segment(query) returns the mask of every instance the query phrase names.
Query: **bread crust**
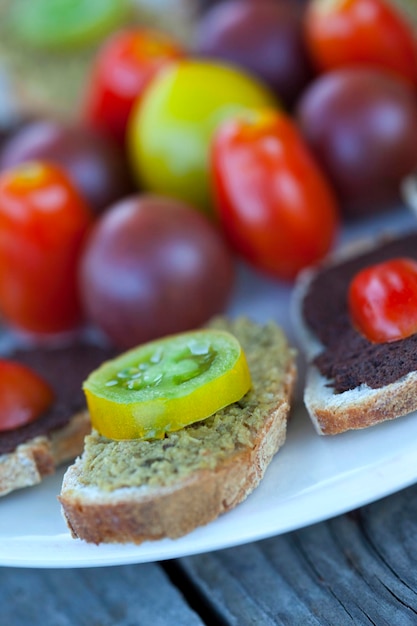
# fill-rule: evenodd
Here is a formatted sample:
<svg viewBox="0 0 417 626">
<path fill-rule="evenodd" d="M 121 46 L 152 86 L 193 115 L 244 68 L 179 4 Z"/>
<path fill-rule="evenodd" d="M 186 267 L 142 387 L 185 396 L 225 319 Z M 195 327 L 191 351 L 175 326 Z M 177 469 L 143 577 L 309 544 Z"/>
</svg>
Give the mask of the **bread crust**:
<svg viewBox="0 0 417 626">
<path fill-rule="evenodd" d="M 143 495 L 139 489 L 132 488 L 104 495 L 89 494 L 72 487 L 78 483 L 78 467 L 74 464 L 67 472 L 60 498 L 72 535 L 97 544 L 105 542 L 130 542 L 139 544 L 146 540 L 157 540 L 165 537 L 177 538 L 190 532 L 197 527 L 207 524 L 245 499 L 250 492 L 258 485 L 272 457 L 285 442 L 286 428 L 285 417 L 288 407 L 282 406 L 277 414 L 269 416 L 254 448 L 241 450 L 214 470 L 200 470 L 174 488 L 153 490 Z"/>
<path fill-rule="evenodd" d="M 86 411 L 82 411 L 71 418 L 67 425 L 53 432 L 47 436 L 39 436 L 18 446 L 13 452 L 0 455 L 0 497 L 18 489 L 35 485 L 41 482 L 44 477 L 54 473 L 58 465 L 66 461 L 71 460 L 81 453 L 83 446 L 84 438 L 91 430 L 89 416 Z"/>
<path fill-rule="evenodd" d="M 186 534 L 199 526 L 205 525 L 243 501 L 260 482 L 273 456 L 285 442 L 287 420 L 296 377 L 296 368 L 293 353 L 286 365 L 286 370 L 281 381 L 276 405 L 268 412 L 251 445 L 242 445 L 213 469 L 200 469 L 169 487 L 132 487 L 103 492 L 94 487 L 85 486 L 79 481 L 84 459 L 80 458 L 66 472 L 59 498 L 65 518 L 74 538 L 81 538 L 92 543 L 129 542 L 139 544 L 147 540 L 157 540 L 165 537 L 177 538 Z"/>
<path fill-rule="evenodd" d="M 324 435 L 335 435 L 349 430 L 362 429 L 405 415 L 417 409 L 417 396 L 416 392 L 417 378 L 417 373 L 413 372 L 396 382 L 379 389 L 372 389 L 365 385 L 350 391 L 339 394 L 329 393 L 327 386 L 329 381 L 321 375 L 317 368 L 311 365 L 307 374 L 304 398 L 307 409 L 318 433 Z"/>
</svg>

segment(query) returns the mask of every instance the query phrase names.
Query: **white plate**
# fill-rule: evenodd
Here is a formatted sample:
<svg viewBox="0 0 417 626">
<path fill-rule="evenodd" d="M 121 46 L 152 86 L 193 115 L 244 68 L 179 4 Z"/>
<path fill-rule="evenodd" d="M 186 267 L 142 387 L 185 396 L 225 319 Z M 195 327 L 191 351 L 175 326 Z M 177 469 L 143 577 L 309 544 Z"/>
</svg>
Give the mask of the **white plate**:
<svg viewBox="0 0 417 626">
<path fill-rule="evenodd" d="M 36 487 L 13 493 L 0 500 L 0 565 L 30 567 L 85 567 L 114 565 L 162 560 L 224 548 L 284 533 L 334 516 L 388 495 L 417 481 L 417 465 L 415 451 L 417 436 L 417 418 L 415 414 L 363 431 L 347 433 L 331 438 L 316 435 L 299 398 L 289 425 L 287 442 L 272 462 L 262 483 L 246 501 L 214 522 L 180 539 L 144 543 L 140 546 L 128 545 L 91 545 L 72 539 L 61 516 L 57 500 L 63 471 L 59 472 Z M 230 314 L 243 312 L 260 321 L 272 318 L 285 328 L 294 341 L 288 310 L 291 289 L 242 269 Z M 369 232 L 379 232 L 393 225 L 398 230 L 417 225 L 411 216 L 401 211 L 397 215 L 363 224 L 344 233 L 345 239 Z"/>
</svg>

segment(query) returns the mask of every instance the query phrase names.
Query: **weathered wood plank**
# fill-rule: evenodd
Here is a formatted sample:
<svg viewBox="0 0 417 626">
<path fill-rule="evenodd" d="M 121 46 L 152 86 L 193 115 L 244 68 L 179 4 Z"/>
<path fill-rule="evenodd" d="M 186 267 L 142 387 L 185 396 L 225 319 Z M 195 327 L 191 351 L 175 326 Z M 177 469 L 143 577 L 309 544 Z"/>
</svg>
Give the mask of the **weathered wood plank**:
<svg viewBox="0 0 417 626">
<path fill-rule="evenodd" d="M 417 624 L 417 485 L 395 495 L 346 515 L 286 535 L 231 549 L 181 559 L 165 564 L 149 564 L 107 568 L 68 570 L 29 570 L 13 568 L 0 569 L 1 624 L 12 626 L 42 625 L 49 626 L 104 626 L 116 624 L 123 626 L 198 626 L 217 623 L 215 616 L 228 626 L 271 626 L 278 625 L 337 626 L 366 625 L 389 626 L 393 624 L 410 625 Z M 198 607 L 201 618 L 191 607 Z M 165 574 L 164 567 L 169 570 L 171 579 Z"/>
<path fill-rule="evenodd" d="M 168 579 L 161 567 L 155 564 L 72 570 L 36 570 L 12 568 L 0 568 L 0 624 L 10 626 L 115 626 L 202 626 L 203 622 L 186 602 L 179 591 Z"/>
<path fill-rule="evenodd" d="M 180 559 L 180 567 L 204 597 L 211 599 L 214 608 L 227 624 L 243 626 L 255 623 L 260 626 L 312 624 L 347 626 L 354 624 L 376 624 L 380 626 L 417 624 L 417 485 L 357 511 L 299 531 L 253 544 L 210 554 Z"/>
</svg>

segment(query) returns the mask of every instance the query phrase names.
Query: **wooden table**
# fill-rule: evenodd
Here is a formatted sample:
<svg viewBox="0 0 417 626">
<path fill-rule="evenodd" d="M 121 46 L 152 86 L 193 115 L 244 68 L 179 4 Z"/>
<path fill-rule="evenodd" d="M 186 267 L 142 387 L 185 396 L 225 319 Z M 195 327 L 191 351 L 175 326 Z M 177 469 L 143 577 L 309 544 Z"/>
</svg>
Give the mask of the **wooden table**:
<svg viewBox="0 0 417 626">
<path fill-rule="evenodd" d="M 0 625 L 5 626 L 177 626 L 228 625 L 232 626 L 311 625 L 343 626 L 352 624 L 386 626 L 417 624 L 417 484 L 389 497 L 345 515 L 284 535 L 231 549 L 158 563 L 85 569 L 40 569 L 0 568 Z"/>
</svg>

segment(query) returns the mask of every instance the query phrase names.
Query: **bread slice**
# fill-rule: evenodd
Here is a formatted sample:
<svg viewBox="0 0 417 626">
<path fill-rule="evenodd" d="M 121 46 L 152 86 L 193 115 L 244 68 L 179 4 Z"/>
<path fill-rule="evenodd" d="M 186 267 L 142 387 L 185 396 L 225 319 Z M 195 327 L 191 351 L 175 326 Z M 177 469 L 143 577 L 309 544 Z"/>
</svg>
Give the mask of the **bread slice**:
<svg viewBox="0 0 417 626">
<path fill-rule="evenodd" d="M 292 318 L 300 349 L 305 353 L 307 364 L 304 391 L 304 402 L 317 432 L 322 435 L 332 435 L 351 430 L 366 428 L 388 420 L 392 420 L 417 409 L 417 361 L 413 363 L 417 350 L 417 336 L 385 345 L 371 344 L 352 328 L 348 329 L 347 306 L 336 305 L 332 299 L 342 302 L 341 298 L 354 274 L 363 267 L 397 256 L 412 256 L 417 259 L 417 233 L 405 236 L 385 238 L 378 242 L 362 242 L 346 249 L 319 268 L 306 270 L 299 276 L 293 293 Z M 326 331 L 322 342 L 306 319 L 306 309 L 313 301 L 306 298 L 316 288 L 319 280 L 321 293 L 327 293 L 325 305 L 327 309 L 322 316 L 321 325 L 334 326 L 338 335 L 333 341 L 332 350 L 337 350 L 338 362 L 328 369 L 332 375 L 325 375 L 319 364 L 325 359 L 330 340 Z M 335 389 L 335 382 L 339 375 L 348 381 L 350 374 L 355 382 L 350 388 Z M 381 377 L 382 384 L 376 386 L 363 381 L 372 369 Z M 353 367 L 358 371 L 357 378 L 353 378 Z M 364 379 L 359 380 L 362 371 Z"/>
<path fill-rule="evenodd" d="M 36 437 L 17 446 L 15 450 L 9 453 L 0 455 L 0 497 L 18 489 L 33 486 L 41 482 L 45 476 L 54 473 L 57 467 L 63 463 L 74 459 L 82 450 L 85 436 L 91 431 L 90 419 L 87 411 L 81 411 L 72 417 L 65 426 L 55 430 L 49 434 Z"/>
<path fill-rule="evenodd" d="M 284 442 L 292 392 L 296 376 L 295 355 L 281 330 L 272 323 L 262 326 L 244 319 L 229 322 L 221 319 L 211 325 L 234 332 L 245 350 L 252 376 L 253 387 L 242 400 L 227 407 L 207 419 L 170 434 L 161 440 L 111 441 L 94 432 L 86 438 L 84 453 L 66 472 L 59 498 L 65 518 L 73 536 L 98 544 L 102 542 L 139 543 L 166 537 L 177 538 L 213 520 L 245 499 L 261 480 L 271 459 Z"/>
</svg>

